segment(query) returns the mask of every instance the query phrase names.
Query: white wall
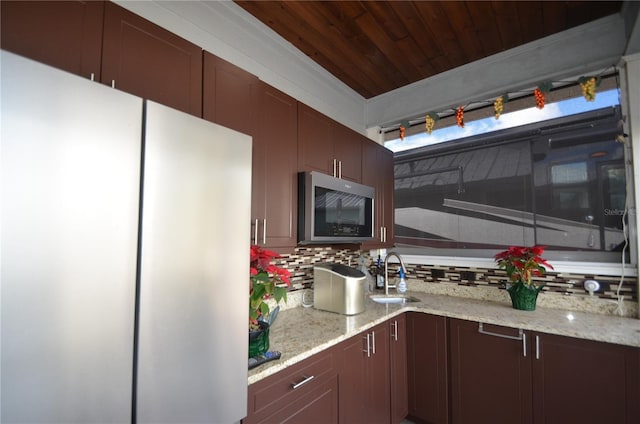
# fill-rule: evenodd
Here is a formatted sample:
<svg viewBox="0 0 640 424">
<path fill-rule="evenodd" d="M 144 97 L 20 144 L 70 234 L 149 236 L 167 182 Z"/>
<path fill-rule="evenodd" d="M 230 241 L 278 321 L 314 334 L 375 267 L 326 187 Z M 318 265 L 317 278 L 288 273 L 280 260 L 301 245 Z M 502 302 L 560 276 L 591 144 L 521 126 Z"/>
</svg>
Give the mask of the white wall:
<svg viewBox="0 0 640 424">
<path fill-rule="evenodd" d="M 364 99 L 357 93 L 345 85 L 243 9 L 231 1 L 128 1 L 116 0 L 115 3 L 201 47 L 205 50 L 257 76 L 265 82 L 345 125 L 364 134 Z"/>
</svg>

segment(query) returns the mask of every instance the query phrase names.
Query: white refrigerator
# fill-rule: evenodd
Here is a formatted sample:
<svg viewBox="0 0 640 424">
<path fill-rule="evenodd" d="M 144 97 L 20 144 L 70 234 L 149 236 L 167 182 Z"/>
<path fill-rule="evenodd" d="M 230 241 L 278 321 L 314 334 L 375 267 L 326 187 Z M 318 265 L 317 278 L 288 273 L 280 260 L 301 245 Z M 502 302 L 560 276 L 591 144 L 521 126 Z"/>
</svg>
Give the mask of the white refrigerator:
<svg viewBox="0 0 640 424">
<path fill-rule="evenodd" d="M 247 321 L 251 172 L 251 137 L 191 116 L 3 51 L 1 55 L 0 235 L 1 357 L 0 415 L 2 423 L 234 423 L 247 415 Z"/>
</svg>

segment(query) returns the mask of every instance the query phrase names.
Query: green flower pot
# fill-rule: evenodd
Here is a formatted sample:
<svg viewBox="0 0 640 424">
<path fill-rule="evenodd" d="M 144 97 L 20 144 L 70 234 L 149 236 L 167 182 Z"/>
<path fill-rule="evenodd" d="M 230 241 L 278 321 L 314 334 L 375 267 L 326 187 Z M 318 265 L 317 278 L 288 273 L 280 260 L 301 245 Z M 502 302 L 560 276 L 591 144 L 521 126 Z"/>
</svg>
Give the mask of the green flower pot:
<svg viewBox="0 0 640 424">
<path fill-rule="evenodd" d="M 515 309 L 527 311 L 532 311 L 536 309 L 536 305 L 538 294 L 542 290 L 542 286 L 530 288 L 521 283 L 516 283 L 516 284 L 508 287 L 507 290 L 511 298 L 513 308 Z"/>
<path fill-rule="evenodd" d="M 260 330 L 249 331 L 249 351 L 248 358 L 263 354 L 268 351 L 269 347 L 269 324 L 259 321 Z"/>
</svg>

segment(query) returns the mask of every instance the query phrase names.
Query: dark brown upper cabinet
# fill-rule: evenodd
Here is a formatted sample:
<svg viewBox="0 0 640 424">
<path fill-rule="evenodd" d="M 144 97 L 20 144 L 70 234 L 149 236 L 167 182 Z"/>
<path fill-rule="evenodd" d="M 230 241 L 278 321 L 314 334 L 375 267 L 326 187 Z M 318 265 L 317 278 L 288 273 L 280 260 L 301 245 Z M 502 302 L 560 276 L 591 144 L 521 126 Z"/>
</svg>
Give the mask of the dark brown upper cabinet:
<svg viewBox="0 0 640 424">
<path fill-rule="evenodd" d="M 252 98 L 252 86 L 255 91 L 258 78 L 236 66 L 205 51 L 203 58 L 203 118 L 221 125 L 249 135 L 254 135 L 256 127 L 256 117 L 257 107 L 256 103 Z"/>
<path fill-rule="evenodd" d="M 362 244 L 362 248 L 367 249 L 372 249 L 384 247 L 393 247 L 394 243 L 394 163 L 393 152 L 383 146 L 365 138 L 362 143 L 362 183 L 374 187 L 376 191 L 376 195 L 374 209 L 374 217 L 375 225 L 374 240 Z"/>
<path fill-rule="evenodd" d="M 92 78 L 99 81 L 101 76 L 101 53 L 103 28 L 104 2 L 100 1 L 0 1 L 1 32 L 0 44 L 3 49 L 54 67 L 88 78 Z"/>
<path fill-rule="evenodd" d="M 301 103 L 298 112 L 298 146 L 299 150 L 298 167 L 300 171 L 316 171 L 357 182 L 361 182 L 362 163 L 362 147 L 359 134 L 343 126 L 317 111 Z"/>
<path fill-rule="evenodd" d="M 102 82 L 124 91 L 200 117 L 202 116 L 202 49 L 170 32 L 108 1 L 105 6 L 102 68 Z"/>
<path fill-rule="evenodd" d="M 252 193 L 252 228 L 251 233 L 252 243 L 273 248 L 293 248 L 297 242 L 297 112 L 298 102 L 289 96 L 259 80 L 255 87 L 254 99 L 259 108 L 256 120 L 256 128 L 253 140 Z"/>
</svg>

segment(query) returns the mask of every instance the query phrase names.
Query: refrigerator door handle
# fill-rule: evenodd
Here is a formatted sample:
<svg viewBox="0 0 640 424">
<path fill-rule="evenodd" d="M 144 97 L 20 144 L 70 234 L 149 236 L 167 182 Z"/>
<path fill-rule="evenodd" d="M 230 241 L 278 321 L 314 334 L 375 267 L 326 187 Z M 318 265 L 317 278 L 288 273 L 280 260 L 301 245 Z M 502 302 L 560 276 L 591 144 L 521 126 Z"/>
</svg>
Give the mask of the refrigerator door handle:
<svg viewBox="0 0 640 424">
<path fill-rule="evenodd" d="M 266 231 L 267 225 L 266 223 L 267 221 L 265 217 L 263 220 L 263 245 L 266 245 L 266 239 L 267 229 Z"/>
<path fill-rule="evenodd" d="M 254 231 L 253 244 L 256 245 L 258 244 L 258 219 L 256 218 L 254 222 Z"/>
</svg>

